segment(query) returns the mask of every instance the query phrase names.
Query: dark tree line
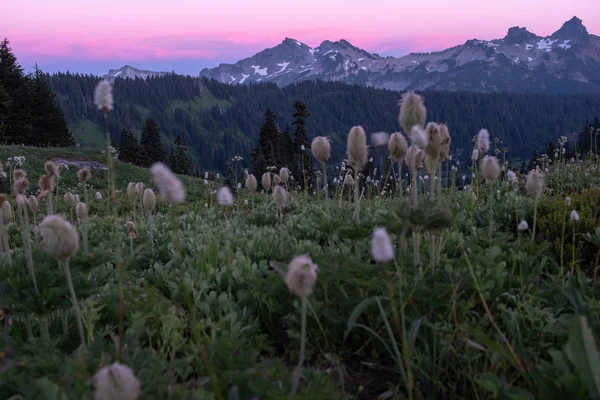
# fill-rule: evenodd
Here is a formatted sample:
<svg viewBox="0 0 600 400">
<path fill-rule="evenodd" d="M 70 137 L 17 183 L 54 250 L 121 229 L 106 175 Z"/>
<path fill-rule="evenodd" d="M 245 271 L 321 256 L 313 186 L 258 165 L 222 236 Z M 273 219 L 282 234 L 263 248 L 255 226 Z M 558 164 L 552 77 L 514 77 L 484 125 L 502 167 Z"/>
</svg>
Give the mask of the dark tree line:
<svg viewBox="0 0 600 400">
<path fill-rule="evenodd" d="M 380 131 L 393 132 L 400 129 L 397 119 L 399 92 L 333 82 L 304 82 L 280 88 L 273 84 L 229 85 L 206 79 L 169 74 L 163 77 L 140 79 L 116 79 L 114 86 L 115 109 L 111 113 L 111 130 L 115 142 L 119 140 L 118 133 L 125 129 L 139 133 L 148 117 L 156 122 L 165 139 L 171 144 L 178 136 L 194 157 L 194 161 L 200 168 L 226 171 L 228 159 L 240 155 L 246 160 L 256 146 L 266 108 L 273 112 L 275 124 L 290 135 L 295 135 L 299 125 L 285 126 L 295 121 L 288 117 L 297 101 L 306 104 L 310 110 L 310 117 L 304 117 L 303 129 L 309 140 L 316 136 L 328 136 L 332 142 L 332 160 L 339 160 L 345 156 L 345 136 L 352 125 L 362 125 L 368 133 Z M 492 136 L 501 138 L 504 146 L 509 148 L 508 157 L 529 158 L 532 149 L 544 149 L 547 143 L 574 131 L 578 131 L 583 124 L 595 116 L 600 108 L 600 95 L 562 95 L 450 92 L 423 92 L 428 111 L 428 120 L 447 122 L 452 136 L 453 155 L 467 161 L 472 149 L 471 139 L 483 127 L 489 130 Z M 92 102 L 93 89 L 99 78 L 94 76 L 65 73 L 52 75 L 48 78 L 69 123 L 88 119 L 102 126 L 102 114 L 98 112 Z"/>
<path fill-rule="evenodd" d="M 63 114 L 56 101 L 56 97 L 49 84 L 47 75 L 45 75 L 36 67 L 35 72 L 26 76 L 10 48 L 8 40 L 4 39 L 0 44 L 0 143 L 7 144 L 20 144 L 44 147 L 66 147 L 75 145 L 74 139 L 68 128 Z"/>
</svg>

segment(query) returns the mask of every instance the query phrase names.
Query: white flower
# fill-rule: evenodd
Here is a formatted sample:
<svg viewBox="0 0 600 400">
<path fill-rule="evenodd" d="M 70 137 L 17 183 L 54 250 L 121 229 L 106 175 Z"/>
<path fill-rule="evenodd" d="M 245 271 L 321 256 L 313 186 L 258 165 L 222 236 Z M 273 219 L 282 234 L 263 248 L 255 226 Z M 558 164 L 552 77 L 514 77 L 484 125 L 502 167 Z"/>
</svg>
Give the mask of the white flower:
<svg viewBox="0 0 600 400">
<path fill-rule="evenodd" d="M 574 222 L 579 221 L 579 219 L 580 219 L 577 211 L 575 210 L 573 210 L 570 214 L 570 220 Z"/>
<path fill-rule="evenodd" d="M 288 287 L 289 291 L 299 297 L 307 297 L 312 291 L 313 287 L 316 282 L 318 271 L 318 267 L 308 255 L 301 255 L 296 257 L 289 263 L 287 272 L 285 276 L 285 281 Z"/>
<path fill-rule="evenodd" d="M 206 185 L 210 184 L 209 183 L 207 179 L 204 179 L 203 183 Z"/>
<path fill-rule="evenodd" d="M 485 129 L 481 129 L 478 134 L 477 143 L 477 147 L 480 152 L 484 154 L 489 150 L 489 134 L 487 130 Z"/>
<path fill-rule="evenodd" d="M 207 172 L 205 172 L 204 177 L 206 181 L 209 177 L 209 173 Z"/>
<path fill-rule="evenodd" d="M 422 178 L 425 180 L 429 180 L 429 175 L 426 175 Z"/>
<path fill-rule="evenodd" d="M 232 206 L 233 204 L 233 196 L 231 191 L 229 187 L 225 186 L 223 186 L 218 190 L 217 197 L 218 203 L 223 206 Z"/>
<path fill-rule="evenodd" d="M 101 200 L 103 198 L 101 193 L 100 192 L 96 192 L 95 195 L 96 200 Z"/>
<path fill-rule="evenodd" d="M 428 139 L 427 135 L 423 129 L 417 125 L 416 125 L 412 127 L 410 134 L 411 144 L 420 149 L 424 149 L 428 144 Z"/>
<path fill-rule="evenodd" d="M 476 148 L 474 151 L 473 149 L 472 156 L 472 161 L 477 161 L 479 157 L 479 152 Z"/>
<path fill-rule="evenodd" d="M 109 81 L 105 80 L 101 80 L 97 85 L 94 92 L 94 102 L 99 110 L 108 111 L 113 109 L 113 103 L 112 86 Z"/>
<path fill-rule="evenodd" d="M 523 220 L 519 223 L 518 228 L 519 231 L 524 231 L 528 229 L 529 227 L 527 221 Z"/>
<path fill-rule="evenodd" d="M 244 205 L 248 205 L 248 200 L 246 200 L 248 199 L 244 200 Z"/>
<path fill-rule="evenodd" d="M 170 203 L 175 203 L 173 204 L 182 203 L 185 199 L 185 190 L 183 185 L 167 166 L 162 163 L 156 163 L 151 167 L 150 171 L 153 176 L 154 181 L 160 193 L 162 198 Z"/>
<path fill-rule="evenodd" d="M 301 145 L 301 151 L 305 151 L 305 146 L 303 145 Z"/>
<path fill-rule="evenodd" d="M 241 189 L 241 182 L 237 184 L 237 188 L 240 189 Z"/>
<path fill-rule="evenodd" d="M 507 173 L 507 178 L 508 182 L 515 183 L 517 182 L 517 178 L 515 173 L 511 170 L 510 169 Z"/>
<path fill-rule="evenodd" d="M 565 200 L 565 206 L 570 207 L 571 203 L 571 198 L 569 197 L 568 196 Z"/>
<path fill-rule="evenodd" d="M 220 177 L 220 175 L 218 172 L 216 175 L 216 176 L 217 181 Z"/>
<path fill-rule="evenodd" d="M 393 247 L 389 236 L 385 228 L 375 228 L 372 239 L 371 244 L 371 251 L 373 259 L 377 262 L 382 263 L 386 263 L 393 260 L 395 256 Z"/>
</svg>

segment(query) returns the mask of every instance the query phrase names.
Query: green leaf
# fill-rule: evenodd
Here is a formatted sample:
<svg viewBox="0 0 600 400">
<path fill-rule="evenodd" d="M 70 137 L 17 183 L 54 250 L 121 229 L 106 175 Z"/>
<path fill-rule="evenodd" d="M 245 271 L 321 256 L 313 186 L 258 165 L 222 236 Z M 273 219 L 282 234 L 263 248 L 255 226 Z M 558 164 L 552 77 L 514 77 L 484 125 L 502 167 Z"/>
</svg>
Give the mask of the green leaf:
<svg viewBox="0 0 600 400">
<path fill-rule="evenodd" d="M 346 340 L 349 334 L 356 324 L 357 320 L 365 309 L 370 305 L 377 302 L 378 297 L 374 297 L 365 299 L 358 304 L 353 311 L 350 316 L 347 323 L 347 328 L 344 334 L 344 340 Z"/>
<path fill-rule="evenodd" d="M 571 333 L 565 349 L 568 358 L 576 367 L 584 384 L 585 384 L 591 398 L 596 399 L 600 398 L 600 359 L 594 337 L 585 317 L 583 316 L 578 316 L 573 324 L 571 328 Z"/>
<path fill-rule="evenodd" d="M 414 346 L 416 341 L 423 318 L 416 319 L 418 320 L 413 321 L 410 327 L 408 335 L 411 344 Z"/>
<path fill-rule="evenodd" d="M 37 379 L 34 383 L 35 387 L 40 391 L 43 396 L 42 398 L 46 400 L 65 400 L 67 399 L 66 395 L 62 392 L 57 384 L 44 377 L 44 378 Z"/>
</svg>

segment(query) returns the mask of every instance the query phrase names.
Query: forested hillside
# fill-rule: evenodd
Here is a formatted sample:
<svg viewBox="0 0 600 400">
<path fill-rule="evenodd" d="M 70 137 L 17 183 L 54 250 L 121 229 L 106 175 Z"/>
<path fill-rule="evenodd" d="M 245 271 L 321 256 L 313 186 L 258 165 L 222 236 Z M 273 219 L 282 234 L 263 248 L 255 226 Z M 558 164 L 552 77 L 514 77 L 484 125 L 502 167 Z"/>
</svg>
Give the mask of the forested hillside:
<svg viewBox="0 0 600 400">
<path fill-rule="evenodd" d="M 351 126 L 361 124 L 368 133 L 380 131 L 394 132 L 399 129 L 397 115 L 399 92 L 355 86 L 332 82 L 306 82 L 279 88 L 275 84 L 227 85 L 211 80 L 169 74 L 160 78 L 136 79 L 116 79 L 114 86 L 115 109 L 110 116 L 111 133 L 116 141 L 122 129 L 128 129 L 139 135 L 146 118 L 150 117 L 157 122 L 168 146 L 179 135 L 201 168 L 225 170 L 227 160 L 235 156 L 244 156 L 244 165 L 249 166 L 249 155 L 255 146 L 266 108 L 271 109 L 280 128 L 293 121 L 294 103 L 297 99 L 306 104 L 310 115 L 305 121 L 308 138 L 324 134 L 332 139 L 334 160 L 344 156 L 345 136 Z M 471 148 L 471 140 L 481 127 L 487 128 L 494 137 L 499 137 L 509 149 L 509 156 L 529 156 L 534 149 L 543 149 L 548 142 L 568 133 L 578 131 L 600 113 L 600 96 L 586 95 L 494 94 L 460 92 L 423 92 L 428 111 L 428 120 L 446 121 L 453 137 L 453 151 L 455 155 L 469 157 Z M 102 115 L 92 103 L 93 89 L 99 78 L 91 75 L 57 74 L 49 77 L 50 85 L 57 94 L 57 99 L 78 142 L 85 146 L 102 145 Z"/>
</svg>

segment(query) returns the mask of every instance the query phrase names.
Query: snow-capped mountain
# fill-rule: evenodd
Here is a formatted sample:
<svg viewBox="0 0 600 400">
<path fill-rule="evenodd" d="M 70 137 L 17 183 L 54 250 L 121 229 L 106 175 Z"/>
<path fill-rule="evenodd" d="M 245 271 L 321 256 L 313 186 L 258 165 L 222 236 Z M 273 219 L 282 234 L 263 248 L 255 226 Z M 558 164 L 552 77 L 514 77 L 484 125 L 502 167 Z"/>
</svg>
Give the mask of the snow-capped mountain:
<svg viewBox="0 0 600 400">
<path fill-rule="evenodd" d="M 280 44 L 232 64 L 222 64 L 215 68 L 203 69 L 200 75 L 230 84 L 245 84 L 257 82 L 272 82 L 282 86 L 304 80 L 342 81 L 346 83 L 398 90 L 421 90 L 425 89 L 454 90 L 530 92 L 600 92 L 600 36 L 590 35 L 580 19 L 573 17 L 549 37 L 540 37 L 523 27 L 511 27 L 504 38 L 489 41 L 473 39 L 462 44 L 439 52 L 411 54 L 397 58 L 380 56 L 356 47 L 344 40 L 334 42 L 325 41 L 314 49 L 294 39 L 287 38 Z"/>
<path fill-rule="evenodd" d="M 160 72 L 144 70 L 141 70 L 128 65 L 126 65 L 118 69 L 110 69 L 108 74 L 104 75 L 104 78 L 112 82 L 117 78 L 128 78 L 133 79 L 137 78 L 146 79 L 152 76 L 162 76 L 168 73 L 166 72 Z"/>
</svg>

